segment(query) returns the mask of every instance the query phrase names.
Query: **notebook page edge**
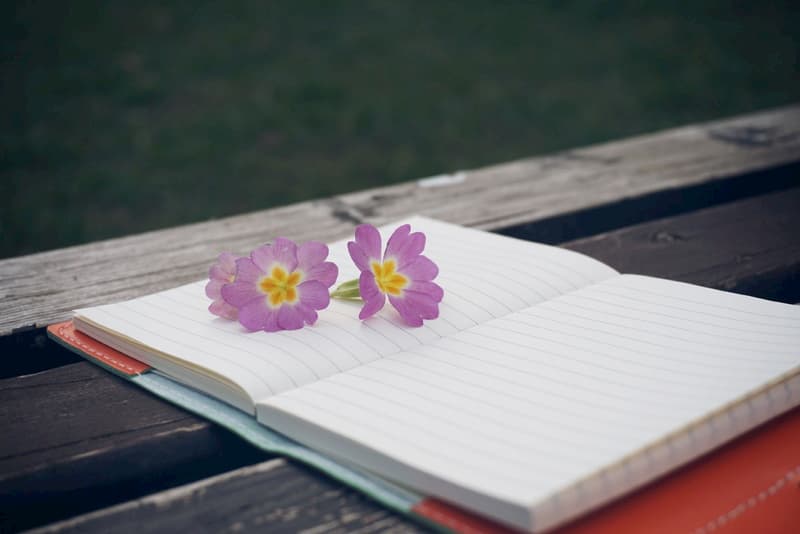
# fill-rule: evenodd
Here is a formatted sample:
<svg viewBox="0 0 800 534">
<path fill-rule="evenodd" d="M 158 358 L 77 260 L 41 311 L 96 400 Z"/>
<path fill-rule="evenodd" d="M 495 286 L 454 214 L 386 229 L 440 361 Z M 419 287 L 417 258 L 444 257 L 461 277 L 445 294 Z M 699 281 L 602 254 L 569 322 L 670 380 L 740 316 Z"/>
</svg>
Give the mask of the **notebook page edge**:
<svg viewBox="0 0 800 534">
<path fill-rule="evenodd" d="M 765 423 L 800 405 L 800 365 L 759 388 L 680 428 L 658 440 L 627 455 L 606 468 L 596 471 L 543 499 L 532 507 L 533 512 L 539 519 L 539 526 L 544 529 L 551 528 L 589 512 L 640 488 L 709 453 Z M 708 435 L 706 441 L 692 448 L 686 448 L 681 455 L 675 456 L 675 442 L 694 430 L 702 430 L 710 427 L 722 427 L 721 431 Z M 731 412 L 745 405 L 756 405 L 760 411 L 741 427 L 734 427 L 729 424 Z M 773 393 L 784 386 L 789 394 L 776 402 L 771 398 Z M 652 467 L 653 458 L 659 463 Z M 634 464 L 642 464 L 641 469 Z"/>
<path fill-rule="evenodd" d="M 380 477 L 430 496 L 434 495 L 462 507 L 479 512 L 500 522 L 519 529 L 535 532 L 536 528 L 530 504 L 485 494 L 457 484 L 396 460 L 345 436 L 329 431 L 270 404 L 271 398 L 256 401 L 256 418 L 259 423 L 274 429 L 294 440 L 341 461 L 373 473 Z"/>
<path fill-rule="evenodd" d="M 108 329 L 81 315 L 76 315 L 73 320 L 77 329 L 104 344 L 153 367 L 154 370 L 223 401 L 250 415 L 255 415 L 255 399 L 235 382 L 222 375 L 200 366 L 193 365 L 189 362 L 164 353 L 158 354 L 155 359 L 154 349 L 139 343 L 133 339 Z"/>
</svg>

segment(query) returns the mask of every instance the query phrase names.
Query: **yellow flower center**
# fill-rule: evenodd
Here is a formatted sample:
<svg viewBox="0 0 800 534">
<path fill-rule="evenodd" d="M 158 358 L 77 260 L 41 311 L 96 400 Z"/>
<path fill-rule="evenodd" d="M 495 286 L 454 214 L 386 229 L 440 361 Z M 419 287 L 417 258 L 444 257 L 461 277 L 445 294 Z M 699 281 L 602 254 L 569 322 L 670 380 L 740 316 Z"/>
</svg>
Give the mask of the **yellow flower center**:
<svg viewBox="0 0 800 534">
<path fill-rule="evenodd" d="M 376 284 L 383 293 L 387 293 L 394 296 L 398 296 L 402 294 L 402 289 L 408 285 L 409 281 L 406 277 L 396 272 L 396 264 L 394 260 L 387 260 L 381 264 L 373 261 L 371 265 L 375 278 Z"/>
<path fill-rule="evenodd" d="M 258 285 L 261 291 L 268 296 L 268 301 L 272 307 L 277 307 L 284 303 L 294 303 L 297 299 L 297 293 L 296 288 L 302 277 L 300 272 L 295 271 L 289 274 L 281 267 L 275 266 L 272 270 L 269 276 L 264 276 L 259 280 Z"/>
</svg>

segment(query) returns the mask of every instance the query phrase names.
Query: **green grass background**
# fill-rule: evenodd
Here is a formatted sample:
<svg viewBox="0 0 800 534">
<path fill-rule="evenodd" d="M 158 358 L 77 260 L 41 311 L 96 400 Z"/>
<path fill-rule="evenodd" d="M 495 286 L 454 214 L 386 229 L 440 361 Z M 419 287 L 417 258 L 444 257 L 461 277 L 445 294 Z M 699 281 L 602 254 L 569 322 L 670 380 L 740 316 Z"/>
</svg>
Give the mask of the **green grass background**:
<svg viewBox="0 0 800 534">
<path fill-rule="evenodd" d="M 800 13 L 796 2 L 485 2 L 405 1 L 327 2 L 77 1 L 3 2 L 0 8 L 0 45 L 2 49 L 0 108 L 0 258 L 252 210 L 573 147 L 672 126 L 789 103 L 800 96 L 798 45 Z"/>
</svg>

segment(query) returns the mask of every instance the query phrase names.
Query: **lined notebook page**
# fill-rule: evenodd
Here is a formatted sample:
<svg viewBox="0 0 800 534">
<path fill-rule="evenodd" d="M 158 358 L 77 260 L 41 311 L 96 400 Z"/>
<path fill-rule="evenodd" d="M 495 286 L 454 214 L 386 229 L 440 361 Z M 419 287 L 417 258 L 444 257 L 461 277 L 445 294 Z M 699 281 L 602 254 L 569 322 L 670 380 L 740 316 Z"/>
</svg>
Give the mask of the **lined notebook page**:
<svg viewBox="0 0 800 534">
<path fill-rule="evenodd" d="M 407 328 L 400 323 L 398 315 L 389 305 L 375 317 L 363 322 L 357 318 L 360 305 L 336 300 L 322 313 L 316 325 L 298 331 L 271 333 L 248 333 L 238 323 L 216 318 L 207 311 L 209 301 L 204 293 L 204 281 L 125 302 L 77 311 L 77 315 L 112 333 L 104 342 L 124 351 L 126 340 L 116 338 L 123 336 L 146 346 L 151 354 L 138 352 L 136 356 L 158 369 L 165 367 L 157 352 L 225 377 L 241 387 L 253 400 L 276 394 L 405 350 L 411 349 L 597 281 L 617 275 L 616 271 L 591 258 L 559 248 L 536 244 L 419 217 L 410 219 L 413 230 L 427 233 L 426 254 L 439 264 L 441 273 L 436 281 L 445 289 L 440 318 L 419 328 Z M 357 278 L 358 272 L 349 257 L 344 240 L 330 246 L 330 259 L 340 266 L 339 282 Z M 180 367 L 170 366 L 172 375 L 180 380 Z M 396 225 L 381 230 L 386 238 Z"/>
<path fill-rule="evenodd" d="M 427 345 L 399 353 L 258 403 L 258 420 L 297 439 L 403 483 L 530 529 L 530 511 L 539 506 L 566 516 L 581 508 L 580 481 L 633 457 L 644 449 L 783 375 L 797 373 L 800 362 L 800 308 L 648 277 L 622 275 L 488 322 Z M 746 403 L 722 417 L 667 440 L 671 464 L 642 455 L 616 472 L 616 492 L 628 489 L 740 433 L 800 401 L 800 381 L 779 387 L 762 407 Z M 557 498 L 578 487 L 567 506 Z M 602 490 L 593 498 L 603 500 Z"/>
</svg>

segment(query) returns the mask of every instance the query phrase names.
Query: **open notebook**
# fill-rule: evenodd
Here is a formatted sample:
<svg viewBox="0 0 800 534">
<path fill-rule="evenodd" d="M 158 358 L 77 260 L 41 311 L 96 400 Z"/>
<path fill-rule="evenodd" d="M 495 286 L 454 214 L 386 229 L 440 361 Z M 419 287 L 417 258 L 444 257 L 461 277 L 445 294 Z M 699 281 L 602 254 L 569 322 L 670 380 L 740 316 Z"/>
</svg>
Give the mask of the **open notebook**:
<svg viewBox="0 0 800 534">
<path fill-rule="evenodd" d="M 787 305 L 655 278 L 620 274 L 599 261 L 568 251 L 417 217 L 407 221 L 428 235 L 425 253 L 440 265 L 439 283 L 445 291 L 440 318 L 417 328 L 404 327 L 389 307 L 364 323 L 357 319 L 359 304 L 333 301 L 314 326 L 291 332 L 248 333 L 238 324 L 209 315 L 203 281 L 125 302 L 76 311 L 75 328 L 178 381 L 220 399 L 256 417 L 259 422 L 325 454 L 399 484 L 448 501 L 517 528 L 534 531 L 547 530 L 638 487 L 800 403 L 800 309 Z M 339 282 L 358 277 L 343 241 L 331 244 L 331 259 L 340 265 Z"/>
</svg>

